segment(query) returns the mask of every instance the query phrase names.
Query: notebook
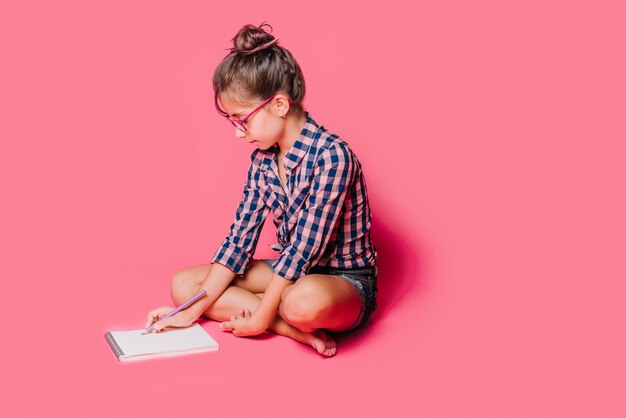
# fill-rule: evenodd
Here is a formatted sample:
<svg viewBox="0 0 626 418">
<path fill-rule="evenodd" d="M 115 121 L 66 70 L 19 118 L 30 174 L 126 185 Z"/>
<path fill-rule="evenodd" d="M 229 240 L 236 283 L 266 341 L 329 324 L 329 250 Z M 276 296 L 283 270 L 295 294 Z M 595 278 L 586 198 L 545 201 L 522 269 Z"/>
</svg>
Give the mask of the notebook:
<svg viewBox="0 0 626 418">
<path fill-rule="evenodd" d="M 197 322 L 186 328 L 168 328 L 158 333 L 153 333 L 142 335 L 143 329 L 138 330 L 109 332 L 105 333 L 105 338 L 109 344 L 119 361 L 131 361 L 152 358 L 174 356 L 218 350 L 219 345 Z"/>
</svg>

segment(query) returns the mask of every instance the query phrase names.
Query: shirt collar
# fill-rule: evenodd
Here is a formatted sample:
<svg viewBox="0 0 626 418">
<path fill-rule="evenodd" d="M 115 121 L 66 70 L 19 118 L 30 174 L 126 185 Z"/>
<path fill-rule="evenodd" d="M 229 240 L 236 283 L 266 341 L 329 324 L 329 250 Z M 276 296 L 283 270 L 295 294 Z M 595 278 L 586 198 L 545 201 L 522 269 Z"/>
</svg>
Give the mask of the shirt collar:
<svg viewBox="0 0 626 418">
<path fill-rule="evenodd" d="M 298 137 L 295 141 L 291 149 L 285 154 L 284 163 L 287 169 L 292 170 L 297 166 L 304 157 L 318 135 L 319 126 L 317 124 L 310 115 L 309 112 L 305 112 L 307 117 L 303 128 Z M 275 154 L 278 149 L 278 144 L 269 149 Z"/>
</svg>

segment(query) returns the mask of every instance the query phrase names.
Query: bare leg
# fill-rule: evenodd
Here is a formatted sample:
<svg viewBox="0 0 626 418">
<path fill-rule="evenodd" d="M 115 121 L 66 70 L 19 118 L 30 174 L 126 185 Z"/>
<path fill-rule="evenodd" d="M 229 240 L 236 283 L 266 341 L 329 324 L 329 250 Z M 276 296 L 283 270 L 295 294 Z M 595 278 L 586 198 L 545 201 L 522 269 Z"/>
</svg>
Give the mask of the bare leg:
<svg viewBox="0 0 626 418">
<path fill-rule="evenodd" d="M 280 316 L 288 323 L 304 332 L 322 329 L 337 332 L 345 331 L 353 325 L 360 314 L 362 301 L 356 286 L 339 276 L 333 275 L 311 274 L 302 277 L 293 285 L 289 287 L 284 291 L 279 309 Z"/>
<path fill-rule="evenodd" d="M 234 285 L 229 286 L 224 292 L 202 315 L 210 319 L 221 322 L 229 320 L 232 315 L 242 316 L 242 310 L 248 310 L 254 312 L 261 300 L 259 296 L 250 290 L 237 286 L 237 284 L 256 290 L 264 291 L 272 275 L 269 268 L 261 262 L 252 266 L 246 273 L 244 277 L 233 281 Z M 278 314 L 269 326 L 268 330 L 277 334 L 289 337 L 297 341 L 312 346 L 323 356 L 333 356 L 336 352 L 336 344 L 322 329 L 314 332 L 304 332 L 285 322 Z M 201 282 L 207 274 L 210 265 L 198 265 L 179 272 L 172 278 L 172 297 L 176 304 L 182 303 L 198 291 Z"/>
</svg>

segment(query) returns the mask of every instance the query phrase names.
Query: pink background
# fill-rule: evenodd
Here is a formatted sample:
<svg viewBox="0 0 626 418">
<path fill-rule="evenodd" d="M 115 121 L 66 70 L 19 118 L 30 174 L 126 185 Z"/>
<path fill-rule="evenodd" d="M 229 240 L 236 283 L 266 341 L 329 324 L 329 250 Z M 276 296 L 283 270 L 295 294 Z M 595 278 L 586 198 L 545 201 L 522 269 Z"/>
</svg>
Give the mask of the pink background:
<svg viewBox="0 0 626 418">
<path fill-rule="evenodd" d="M 2 416 L 293 416 L 556 417 L 626 417 L 625 263 L 626 211 L 626 78 L 624 9 L 619 2 L 530 1 L 415 2 L 391 0 L 383 3 L 323 1 L 222 2 L 116 1 L 3 2 L 0 8 L 0 139 L 2 322 Z M 373 239 L 379 250 L 380 308 L 365 331 L 340 340 L 337 357 L 325 360 L 306 347 L 272 334 L 244 340 L 220 331 L 215 322 L 200 322 L 221 344 L 220 352 L 122 365 L 116 360 L 102 336 L 106 331 L 140 328 L 149 310 L 170 303 L 169 280 L 177 270 L 209 261 L 233 219 L 252 150 L 213 109 L 211 75 L 239 27 L 267 20 L 299 61 L 307 81 L 306 106 L 316 120 L 349 142 L 364 166 L 374 218 Z M 270 257 L 271 221 L 263 234 L 257 256 Z"/>
</svg>

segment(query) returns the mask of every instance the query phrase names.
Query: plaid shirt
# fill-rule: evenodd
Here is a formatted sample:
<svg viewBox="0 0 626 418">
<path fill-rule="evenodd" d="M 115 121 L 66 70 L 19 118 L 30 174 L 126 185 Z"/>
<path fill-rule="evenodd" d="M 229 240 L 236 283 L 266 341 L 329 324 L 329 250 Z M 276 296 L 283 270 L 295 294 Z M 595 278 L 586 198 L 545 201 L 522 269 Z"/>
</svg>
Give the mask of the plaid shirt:
<svg viewBox="0 0 626 418">
<path fill-rule="evenodd" d="M 273 265 L 275 273 L 287 279 L 294 280 L 306 274 L 310 267 L 318 265 L 339 268 L 355 268 L 375 265 L 376 251 L 370 237 L 371 216 L 364 177 L 360 163 L 345 141 L 317 124 L 308 113 L 305 126 L 284 159 L 287 181 L 284 187 L 281 183 L 276 159 L 277 145 L 265 150 L 257 149 L 253 151 L 242 198 L 229 233 L 211 261 L 222 264 L 238 274 L 243 274 L 254 253 L 263 224 L 270 210 L 273 212 L 278 242 L 271 247 L 281 253 Z"/>
</svg>

